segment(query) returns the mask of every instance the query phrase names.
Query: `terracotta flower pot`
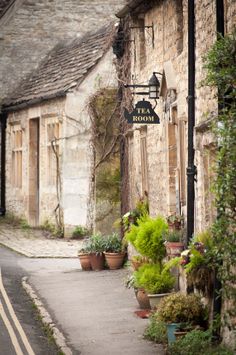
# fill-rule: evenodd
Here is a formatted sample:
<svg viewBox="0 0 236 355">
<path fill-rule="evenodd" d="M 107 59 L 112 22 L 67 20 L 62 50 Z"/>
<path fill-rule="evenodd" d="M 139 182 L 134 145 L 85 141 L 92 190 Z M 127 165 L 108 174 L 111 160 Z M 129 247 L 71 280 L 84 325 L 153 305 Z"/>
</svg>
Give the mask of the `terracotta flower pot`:
<svg viewBox="0 0 236 355">
<path fill-rule="evenodd" d="M 103 253 L 91 253 L 90 256 L 90 260 L 91 266 L 93 271 L 99 271 L 104 269 L 105 267 L 105 258 Z"/>
<path fill-rule="evenodd" d="M 113 270 L 121 268 L 123 264 L 125 253 L 113 253 L 105 252 L 104 255 L 105 255 L 105 259 L 108 265 L 109 269 Z"/>
<path fill-rule="evenodd" d="M 82 269 L 86 271 L 91 270 L 91 267 L 90 258 L 89 254 L 83 253 L 79 253 L 78 255 Z"/>
<path fill-rule="evenodd" d="M 142 289 L 135 289 L 135 292 L 136 298 L 138 302 L 141 309 L 151 309 L 150 303 L 147 293 Z"/>
<path fill-rule="evenodd" d="M 168 256 L 173 257 L 180 256 L 182 251 L 184 250 L 184 244 L 181 242 L 167 242 L 165 243 L 167 254 Z"/>
</svg>

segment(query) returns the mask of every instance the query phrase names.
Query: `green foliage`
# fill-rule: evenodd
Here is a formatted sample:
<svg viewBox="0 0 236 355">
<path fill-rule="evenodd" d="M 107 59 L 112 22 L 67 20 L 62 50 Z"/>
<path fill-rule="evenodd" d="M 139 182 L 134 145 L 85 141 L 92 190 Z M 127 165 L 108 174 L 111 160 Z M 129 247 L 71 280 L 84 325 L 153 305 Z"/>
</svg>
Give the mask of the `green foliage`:
<svg viewBox="0 0 236 355">
<path fill-rule="evenodd" d="M 76 226 L 72 233 L 72 237 L 73 239 L 80 238 L 81 238 L 89 234 L 89 230 L 86 227 L 82 226 L 78 225 L 80 226 Z"/>
<path fill-rule="evenodd" d="M 166 234 L 165 232 L 164 239 L 168 242 L 182 242 L 183 237 L 183 233 L 181 231 L 177 230 L 169 230 Z"/>
<path fill-rule="evenodd" d="M 216 177 L 214 184 L 215 203 L 218 213 L 217 219 L 212 228 L 214 244 L 213 252 L 216 264 L 218 265 L 218 275 L 222 284 L 222 295 L 227 298 L 231 298 L 232 302 L 232 306 L 231 313 L 235 315 L 236 311 L 236 276 L 235 270 L 236 264 L 236 231 L 236 176 L 235 172 L 236 164 L 236 75 L 236 27 L 232 34 L 219 39 L 212 47 L 205 59 L 205 67 L 207 74 L 205 84 L 211 86 L 218 88 L 219 101 L 220 109 L 214 125 L 212 129 L 216 136 L 219 147 L 217 156 Z"/>
<path fill-rule="evenodd" d="M 116 233 L 114 233 L 105 237 L 104 238 L 104 251 L 107 252 L 115 253 L 119 253 L 123 251 L 124 251 L 122 240 L 118 234 Z"/>
<path fill-rule="evenodd" d="M 141 198 L 137 203 L 135 209 L 131 210 L 124 214 L 119 222 L 122 227 L 124 232 L 129 232 L 132 225 L 136 225 L 138 224 L 138 220 L 144 218 L 149 214 L 149 209 L 148 202 L 146 198 Z M 130 241 L 133 245 L 132 239 L 132 237 Z"/>
<path fill-rule="evenodd" d="M 118 167 L 113 168 L 111 164 L 108 165 L 110 166 L 104 166 L 104 163 L 99 170 L 98 168 L 98 170 L 96 178 L 96 197 L 101 200 L 108 200 L 112 202 L 112 203 L 116 203 L 120 202 L 120 168 Z"/>
<path fill-rule="evenodd" d="M 182 323 L 197 324 L 201 324 L 204 320 L 206 313 L 205 309 L 198 296 L 194 294 L 185 295 L 185 294 L 178 292 L 164 298 L 161 302 L 159 308 L 159 312 L 158 312 L 160 320 L 166 323 Z"/>
<path fill-rule="evenodd" d="M 90 253 L 94 253 L 98 254 L 103 252 L 105 247 L 105 241 L 104 236 L 103 236 L 99 233 L 95 233 L 97 234 L 94 234 L 89 238 L 88 239 L 86 250 Z"/>
<path fill-rule="evenodd" d="M 168 354 L 173 355 L 200 355 L 198 354 L 207 355 L 233 355 L 233 352 L 229 349 L 225 347 L 220 345 L 216 345 L 212 344 L 211 339 L 212 341 L 212 335 L 211 330 L 204 331 L 198 330 L 193 330 L 185 335 L 184 337 L 171 344 L 168 348 Z"/>
<path fill-rule="evenodd" d="M 191 273 L 193 270 L 198 268 L 204 265 L 205 264 L 205 260 L 204 255 L 197 250 L 192 248 L 190 256 L 190 260 L 188 264 L 185 267 L 185 269 L 187 273 Z"/>
<path fill-rule="evenodd" d="M 157 314 L 158 313 L 155 313 L 151 315 L 149 324 L 145 330 L 144 334 L 144 338 L 153 341 L 157 343 L 167 343 L 167 332 L 165 324 L 159 320 L 158 321 Z"/>
<path fill-rule="evenodd" d="M 175 282 L 175 278 L 172 276 L 168 270 L 163 269 L 162 270 L 158 264 L 145 264 L 141 266 L 140 266 L 138 270 L 134 272 L 134 276 L 136 281 L 136 286 L 139 287 L 144 288 L 148 293 L 152 294 L 167 293 L 171 291 L 173 287 Z"/>
<path fill-rule="evenodd" d="M 21 219 L 20 222 L 20 227 L 25 230 L 30 229 L 31 228 L 26 219 Z"/>
<path fill-rule="evenodd" d="M 149 216 L 145 216 L 137 221 L 138 226 L 132 225 L 130 231 L 125 234 L 125 238 L 133 244 L 136 249 L 140 254 L 149 258 L 155 263 L 159 263 L 160 267 L 162 265 L 162 261 L 166 254 L 166 251 L 164 243 L 164 235 L 167 231 L 168 227 L 163 217 L 158 216 L 157 218 L 153 219 Z"/>
</svg>

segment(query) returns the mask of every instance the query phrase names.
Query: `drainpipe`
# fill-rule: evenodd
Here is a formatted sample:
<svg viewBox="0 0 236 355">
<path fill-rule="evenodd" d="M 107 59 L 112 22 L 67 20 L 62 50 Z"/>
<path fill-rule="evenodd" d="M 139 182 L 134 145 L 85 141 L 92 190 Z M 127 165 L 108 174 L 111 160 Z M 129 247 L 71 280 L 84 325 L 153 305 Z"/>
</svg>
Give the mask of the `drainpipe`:
<svg viewBox="0 0 236 355">
<path fill-rule="evenodd" d="M 0 204 L 0 216 L 6 215 L 5 214 L 6 211 L 5 206 L 5 165 L 6 145 L 6 126 L 7 114 L 5 113 L 1 113 L 0 115 L 1 135 L 1 163 L 0 161 L 1 169 L 1 176 L 0 174 L 1 181 L 1 185 Z"/>
<path fill-rule="evenodd" d="M 224 37 L 224 0 L 216 0 L 216 27 L 217 35 L 219 34 Z M 220 281 L 215 274 L 214 280 L 214 284 L 213 305 L 213 315 L 216 315 L 221 313 L 222 300 L 220 295 L 220 291 L 222 286 Z M 218 112 L 222 109 L 222 105 L 218 103 Z M 220 333 L 220 329 L 216 329 L 215 335 L 219 335 Z M 219 215 L 219 210 L 218 213 Z"/>
<path fill-rule="evenodd" d="M 188 0 L 188 155 L 187 178 L 187 244 L 190 240 L 194 232 L 194 202 L 195 198 L 194 193 L 194 184 L 196 171 L 196 167 L 194 164 L 194 149 L 193 140 L 195 121 L 195 14 L 194 7 L 195 3 L 194 0 Z"/>
</svg>

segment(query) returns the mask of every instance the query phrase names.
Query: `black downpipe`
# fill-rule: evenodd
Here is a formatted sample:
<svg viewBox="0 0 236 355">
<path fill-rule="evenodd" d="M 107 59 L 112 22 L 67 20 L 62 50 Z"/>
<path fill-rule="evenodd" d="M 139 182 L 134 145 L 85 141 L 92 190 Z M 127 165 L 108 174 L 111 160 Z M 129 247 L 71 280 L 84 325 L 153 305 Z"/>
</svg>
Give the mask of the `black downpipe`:
<svg viewBox="0 0 236 355">
<path fill-rule="evenodd" d="M 194 189 L 194 181 L 196 172 L 196 168 L 194 164 L 194 149 L 193 140 L 195 121 L 195 21 L 194 0 L 188 0 L 188 155 L 187 178 L 187 244 L 193 236 L 194 230 L 194 202 L 195 198 Z"/>
<path fill-rule="evenodd" d="M 1 163 L 0 161 L 1 167 L 1 189 L 0 200 L 1 198 L 0 205 L 0 216 L 3 215 L 1 216 L 5 215 L 6 210 L 5 203 L 5 172 L 6 152 L 6 126 L 7 114 L 5 113 L 1 113 L 0 115 L 1 135 Z"/>
</svg>

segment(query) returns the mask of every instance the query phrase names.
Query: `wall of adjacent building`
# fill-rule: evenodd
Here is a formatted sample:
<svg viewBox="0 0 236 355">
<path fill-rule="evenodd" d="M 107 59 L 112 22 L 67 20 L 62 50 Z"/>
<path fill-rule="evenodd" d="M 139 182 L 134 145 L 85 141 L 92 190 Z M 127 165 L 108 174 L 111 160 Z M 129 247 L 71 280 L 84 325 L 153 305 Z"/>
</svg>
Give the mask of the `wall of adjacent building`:
<svg viewBox="0 0 236 355">
<path fill-rule="evenodd" d="M 92 140 L 91 123 L 88 110 L 88 103 L 90 98 L 103 87 L 113 87 L 117 85 L 113 63 L 113 56 L 111 48 L 84 80 L 76 91 L 68 93 L 65 98 L 48 100 L 36 105 L 10 113 L 8 117 L 6 148 L 6 208 L 7 212 L 26 219 L 31 225 L 43 225 L 47 222 L 56 225 L 55 217 L 60 211 L 66 234 L 70 234 L 77 225 L 88 227 L 95 227 L 96 212 L 93 187 L 92 169 L 94 162 L 94 153 L 92 147 Z M 30 136 L 30 123 L 34 119 L 39 119 L 39 219 L 35 219 L 30 208 L 34 195 L 33 186 L 35 182 L 30 174 L 37 164 L 37 155 L 31 163 L 30 152 L 31 147 Z M 12 179 L 13 170 L 13 126 L 22 131 L 22 186 L 16 186 Z M 48 125 L 59 124 L 58 143 L 58 156 L 59 162 L 57 176 L 60 180 L 50 178 L 49 150 L 50 144 L 48 136 L 49 132 Z M 107 224 L 105 219 L 102 224 Z M 54 183 L 49 183 L 50 179 Z"/>
</svg>

